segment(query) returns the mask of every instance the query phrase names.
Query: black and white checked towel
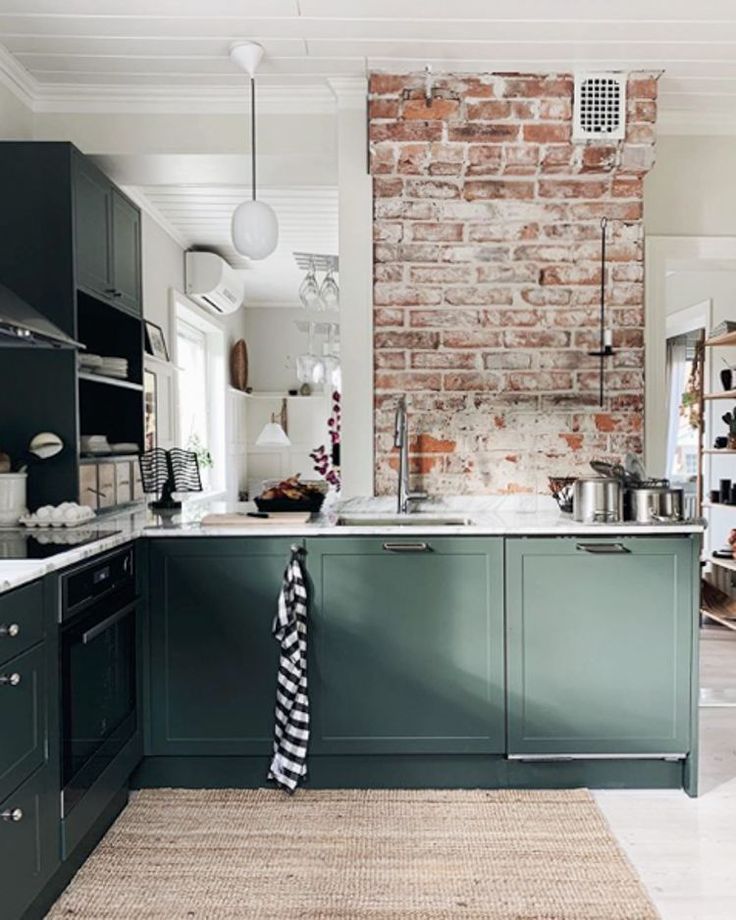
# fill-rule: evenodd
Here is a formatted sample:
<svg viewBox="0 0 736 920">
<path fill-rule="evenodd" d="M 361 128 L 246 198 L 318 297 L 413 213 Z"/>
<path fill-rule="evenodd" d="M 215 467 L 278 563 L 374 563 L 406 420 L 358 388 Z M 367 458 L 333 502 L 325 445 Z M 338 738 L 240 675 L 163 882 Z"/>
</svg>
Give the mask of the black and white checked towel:
<svg viewBox="0 0 736 920">
<path fill-rule="evenodd" d="M 273 634 L 281 646 L 276 693 L 274 739 L 274 752 L 268 778 L 292 793 L 307 774 L 307 751 L 309 736 L 309 705 L 307 687 L 307 594 L 304 560 L 305 550 L 301 547 L 293 545 L 290 560 L 285 571 L 276 614 L 273 625 Z"/>
</svg>

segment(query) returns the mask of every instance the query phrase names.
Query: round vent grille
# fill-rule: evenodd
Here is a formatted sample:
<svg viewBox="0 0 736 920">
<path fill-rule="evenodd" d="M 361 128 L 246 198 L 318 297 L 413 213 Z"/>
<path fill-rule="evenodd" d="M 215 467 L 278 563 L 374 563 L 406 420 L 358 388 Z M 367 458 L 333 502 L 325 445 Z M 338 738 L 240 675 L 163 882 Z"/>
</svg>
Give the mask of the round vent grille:
<svg viewBox="0 0 736 920">
<path fill-rule="evenodd" d="M 586 73 L 575 75 L 575 86 L 573 124 L 573 139 L 578 140 L 605 139 L 623 139 L 625 135 L 626 89 L 626 75 L 607 73 Z"/>
</svg>

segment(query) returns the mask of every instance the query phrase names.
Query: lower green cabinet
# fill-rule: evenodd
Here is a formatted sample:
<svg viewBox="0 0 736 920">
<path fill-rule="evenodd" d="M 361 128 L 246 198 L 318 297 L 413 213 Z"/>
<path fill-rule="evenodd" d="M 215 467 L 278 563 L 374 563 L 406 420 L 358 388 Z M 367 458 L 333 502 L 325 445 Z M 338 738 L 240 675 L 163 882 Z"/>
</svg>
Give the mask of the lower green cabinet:
<svg viewBox="0 0 736 920">
<path fill-rule="evenodd" d="M 699 539 L 686 537 L 592 538 L 519 538 L 506 541 L 508 726 L 509 755 L 682 755 L 690 751 L 693 630 L 698 629 L 693 580 L 697 575 Z"/>
<path fill-rule="evenodd" d="M 40 643 L 0 666 L 0 725 L 2 729 L 0 736 L 0 799 L 17 786 L 46 760 L 47 740 L 46 721 L 47 692 L 45 646 Z"/>
<path fill-rule="evenodd" d="M 59 854 L 58 789 L 54 790 L 49 767 L 45 766 L 38 770 L 12 794 L 0 802 L 0 916 L 18 919 L 33 901 L 58 864 Z"/>
<path fill-rule="evenodd" d="M 150 628 L 150 755 L 241 755 L 266 753 L 271 749 L 278 648 L 271 631 L 283 574 L 289 555 L 292 540 L 269 538 L 185 537 L 149 540 Z"/>
<path fill-rule="evenodd" d="M 310 623 L 310 696 L 312 711 L 311 751 L 315 754 L 458 753 L 503 752 L 504 746 L 503 586 L 503 540 L 468 537 L 366 537 L 308 539 L 308 565 L 314 589 Z"/>
</svg>

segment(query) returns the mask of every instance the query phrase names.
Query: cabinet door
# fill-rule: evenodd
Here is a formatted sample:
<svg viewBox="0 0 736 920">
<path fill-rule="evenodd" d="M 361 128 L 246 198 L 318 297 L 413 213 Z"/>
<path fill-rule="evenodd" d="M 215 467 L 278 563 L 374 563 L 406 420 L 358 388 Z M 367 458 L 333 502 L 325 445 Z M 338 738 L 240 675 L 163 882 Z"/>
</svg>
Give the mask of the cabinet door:
<svg viewBox="0 0 736 920">
<path fill-rule="evenodd" d="M 47 766 L 36 772 L 20 787 L 0 803 L 0 914 L 8 920 L 18 920 L 41 891 L 59 862 L 59 792 L 52 788 L 51 771 Z"/>
<path fill-rule="evenodd" d="M 415 537 L 407 538 L 323 538 L 308 541 L 308 564 L 315 587 L 310 623 L 310 663 L 309 682 L 313 716 L 312 751 L 316 753 L 414 753 L 503 752 L 504 746 L 503 611 L 503 542 L 499 539 Z"/>
<path fill-rule="evenodd" d="M 291 540 L 266 538 L 194 538 L 150 540 L 151 718 L 152 754 L 217 755 L 270 753 L 272 742 L 278 647 L 271 633 L 283 573 L 289 560 Z"/>
<path fill-rule="evenodd" d="M 683 754 L 690 750 L 690 706 L 693 635 L 697 620 L 693 581 L 697 574 L 697 539 L 686 536 L 612 539 L 561 538 L 507 540 L 507 603 L 508 745 L 510 754 L 616 755 Z"/>
<path fill-rule="evenodd" d="M 111 247 L 112 205 L 112 187 L 108 180 L 90 163 L 79 157 L 74 158 L 75 257 L 78 286 L 109 300 L 113 293 Z"/>
<path fill-rule="evenodd" d="M 112 265 L 113 295 L 120 306 L 137 315 L 141 315 L 141 272 L 140 239 L 141 231 L 140 214 L 137 208 L 115 189 L 112 195 Z"/>
<path fill-rule="evenodd" d="M 46 704 L 45 695 L 44 646 L 40 644 L 0 666 L 0 765 L 0 800 L 4 797 L 27 776 L 44 762 L 46 739 Z"/>
</svg>

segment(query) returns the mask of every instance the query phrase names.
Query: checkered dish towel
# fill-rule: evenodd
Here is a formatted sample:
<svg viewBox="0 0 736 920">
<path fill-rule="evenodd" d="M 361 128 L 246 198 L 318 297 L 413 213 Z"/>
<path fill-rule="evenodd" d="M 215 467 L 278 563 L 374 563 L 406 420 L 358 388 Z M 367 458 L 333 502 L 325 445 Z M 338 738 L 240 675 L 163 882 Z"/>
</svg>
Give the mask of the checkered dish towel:
<svg viewBox="0 0 736 920">
<path fill-rule="evenodd" d="M 292 793 L 307 776 L 307 750 L 309 738 L 309 704 L 307 690 L 307 601 L 306 574 L 303 561 L 305 552 L 302 547 L 294 546 L 284 576 L 276 614 L 273 625 L 273 634 L 281 647 L 276 692 L 274 738 L 274 751 L 268 778 Z"/>
</svg>

